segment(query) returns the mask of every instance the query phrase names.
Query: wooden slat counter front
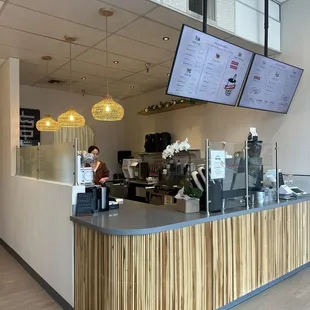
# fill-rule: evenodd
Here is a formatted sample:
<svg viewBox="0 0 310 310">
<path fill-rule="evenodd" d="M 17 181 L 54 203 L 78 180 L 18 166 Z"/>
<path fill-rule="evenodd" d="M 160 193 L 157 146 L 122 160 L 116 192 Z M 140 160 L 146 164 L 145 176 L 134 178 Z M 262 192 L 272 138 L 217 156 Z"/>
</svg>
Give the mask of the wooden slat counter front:
<svg viewBox="0 0 310 310">
<path fill-rule="evenodd" d="M 102 310 L 200 310 L 217 309 L 231 303 L 226 308 L 230 307 L 241 297 L 253 292 L 274 280 L 289 274 L 310 261 L 310 195 L 297 200 L 231 213 L 209 216 L 200 213 L 186 215 L 167 208 L 161 208 L 126 200 L 119 210 L 107 212 L 98 216 L 81 218 L 71 217 L 75 227 L 75 309 Z"/>
</svg>

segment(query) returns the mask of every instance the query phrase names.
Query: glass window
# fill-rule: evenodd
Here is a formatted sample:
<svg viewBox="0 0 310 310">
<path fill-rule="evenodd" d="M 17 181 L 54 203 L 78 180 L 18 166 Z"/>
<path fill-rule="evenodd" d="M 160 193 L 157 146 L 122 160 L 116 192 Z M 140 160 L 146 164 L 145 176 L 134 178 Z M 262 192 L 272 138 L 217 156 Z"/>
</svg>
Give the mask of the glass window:
<svg viewBox="0 0 310 310">
<path fill-rule="evenodd" d="M 242 3 L 251 8 L 262 13 L 264 13 L 264 0 L 236 0 L 236 2 L 238 2 Z M 269 17 L 270 17 L 278 21 L 280 21 L 280 5 L 276 2 L 272 0 L 269 0 Z"/>
<path fill-rule="evenodd" d="M 188 7 L 189 11 L 190 11 L 202 16 L 203 14 L 203 0 L 188 0 Z M 208 0 L 208 6 L 207 10 L 208 12 L 208 16 L 207 14 L 208 19 L 215 20 L 215 1 L 217 0 Z"/>
</svg>

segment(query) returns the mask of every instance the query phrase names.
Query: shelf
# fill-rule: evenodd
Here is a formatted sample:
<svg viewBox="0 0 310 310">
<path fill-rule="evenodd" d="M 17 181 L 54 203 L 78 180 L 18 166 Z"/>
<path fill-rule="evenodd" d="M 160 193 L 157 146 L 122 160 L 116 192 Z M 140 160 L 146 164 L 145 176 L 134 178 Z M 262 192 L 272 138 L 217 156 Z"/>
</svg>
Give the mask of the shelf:
<svg viewBox="0 0 310 310">
<path fill-rule="evenodd" d="M 143 152 L 139 153 L 136 153 L 140 156 L 147 156 L 145 155 L 151 156 L 162 155 L 162 152 Z M 198 149 L 191 149 L 187 151 L 182 151 L 180 152 L 175 154 L 175 156 L 179 155 L 180 154 L 185 154 L 189 152 L 199 152 L 202 150 Z"/>
<path fill-rule="evenodd" d="M 193 107 L 207 104 L 207 102 L 198 102 L 196 103 L 180 103 L 172 105 L 168 107 L 159 108 L 146 111 L 141 111 L 137 113 L 140 115 L 150 115 L 162 113 L 176 110 Z"/>
</svg>

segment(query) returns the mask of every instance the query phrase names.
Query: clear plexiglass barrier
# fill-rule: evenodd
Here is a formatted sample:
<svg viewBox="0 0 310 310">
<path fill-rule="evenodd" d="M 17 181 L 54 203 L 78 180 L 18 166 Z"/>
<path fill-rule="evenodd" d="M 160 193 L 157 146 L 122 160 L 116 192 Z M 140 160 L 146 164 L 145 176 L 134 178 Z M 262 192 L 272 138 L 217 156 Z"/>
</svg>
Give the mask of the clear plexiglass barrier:
<svg viewBox="0 0 310 310">
<path fill-rule="evenodd" d="M 285 174 L 284 172 L 284 184 L 292 188 L 293 187 L 297 187 L 304 191 L 308 193 L 310 193 L 310 175 L 291 174 Z"/>
<path fill-rule="evenodd" d="M 208 172 L 205 176 L 206 181 L 204 185 L 206 190 L 205 205 L 205 212 L 219 212 L 231 209 L 237 209 L 248 208 L 279 201 L 279 179 L 277 158 L 278 152 L 277 143 L 264 143 L 261 141 L 246 141 L 237 143 L 223 142 L 213 142 L 206 140 L 206 155 L 205 165 Z"/>
<path fill-rule="evenodd" d="M 17 147 L 16 153 L 17 151 L 16 175 L 63 183 L 70 184 L 74 184 L 74 176 L 75 150 L 72 143 L 64 143 L 66 144 L 49 145 L 31 146 Z"/>
<path fill-rule="evenodd" d="M 209 208 L 211 212 L 215 212 L 236 207 L 241 207 L 246 205 L 246 188 L 247 184 L 246 180 L 245 157 L 245 145 L 243 142 L 239 143 L 221 142 L 210 142 L 209 145 L 209 188 L 208 186 L 209 194 Z"/>
</svg>

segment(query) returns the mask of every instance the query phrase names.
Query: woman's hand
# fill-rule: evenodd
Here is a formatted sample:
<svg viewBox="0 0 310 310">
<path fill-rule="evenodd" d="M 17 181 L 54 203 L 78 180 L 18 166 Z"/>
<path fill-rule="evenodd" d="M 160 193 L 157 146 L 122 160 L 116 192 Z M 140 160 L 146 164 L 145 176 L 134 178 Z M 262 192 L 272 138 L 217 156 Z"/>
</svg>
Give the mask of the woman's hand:
<svg viewBox="0 0 310 310">
<path fill-rule="evenodd" d="M 100 184 L 103 184 L 109 180 L 109 178 L 107 177 L 103 177 L 105 178 L 101 178 L 99 181 Z"/>
</svg>

